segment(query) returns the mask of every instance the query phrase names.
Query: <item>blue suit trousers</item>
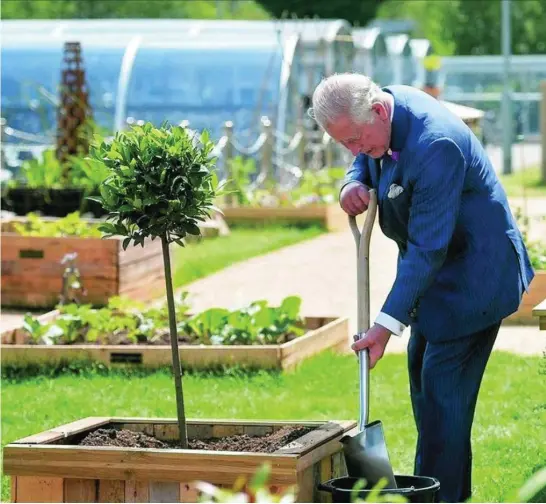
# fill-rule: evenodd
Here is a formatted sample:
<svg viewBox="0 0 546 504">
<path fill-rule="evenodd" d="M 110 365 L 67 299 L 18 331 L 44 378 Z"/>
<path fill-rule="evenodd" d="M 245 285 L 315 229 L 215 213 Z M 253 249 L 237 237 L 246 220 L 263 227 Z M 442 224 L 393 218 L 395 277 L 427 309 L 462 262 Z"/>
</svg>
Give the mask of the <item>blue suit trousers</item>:
<svg viewBox="0 0 546 504">
<path fill-rule="evenodd" d="M 408 346 L 408 363 L 412 406 L 418 434 L 415 462 L 414 474 L 435 477 L 440 481 L 439 499 L 444 502 L 463 502 L 471 496 L 471 478 L 472 464 L 471 431 L 478 394 L 484 372 L 500 327 L 500 322 L 477 333 L 456 339 L 440 342 L 428 342 L 417 328 L 413 328 Z"/>
</svg>

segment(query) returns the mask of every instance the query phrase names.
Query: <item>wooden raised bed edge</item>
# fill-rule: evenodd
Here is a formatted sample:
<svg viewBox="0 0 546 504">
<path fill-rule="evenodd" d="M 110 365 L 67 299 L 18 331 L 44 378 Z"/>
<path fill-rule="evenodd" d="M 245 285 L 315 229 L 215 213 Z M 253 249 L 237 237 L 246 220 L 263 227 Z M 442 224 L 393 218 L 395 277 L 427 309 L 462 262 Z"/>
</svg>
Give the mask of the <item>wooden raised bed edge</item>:
<svg viewBox="0 0 546 504">
<path fill-rule="evenodd" d="M 536 315 L 533 315 L 533 310 L 542 300 L 546 299 L 546 270 L 537 270 L 533 279 L 529 287 L 529 292 L 524 293 L 521 303 L 517 311 L 513 314 L 506 318 L 504 322 L 508 324 L 536 325 L 537 321 Z"/>
<path fill-rule="evenodd" d="M 307 333 L 289 342 L 278 345 L 179 345 L 179 352 L 183 367 L 187 369 L 207 369 L 226 366 L 238 366 L 247 368 L 287 370 L 292 368 L 305 359 L 327 349 L 346 351 L 349 346 L 349 318 L 319 317 L 305 317 Z M 89 361 L 99 362 L 108 366 L 117 365 L 136 365 L 149 368 L 168 366 L 172 363 L 170 345 L 43 345 L 13 344 L 21 340 L 20 336 L 22 328 L 4 330 L 2 337 L 1 365 L 56 365 L 63 363 Z M 58 315 L 58 311 L 51 311 L 37 318 L 42 322 L 50 322 Z"/>
<path fill-rule="evenodd" d="M 232 224 L 240 222 L 255 222 L 284 221 L 304 223 L 308 222 L 311 223 L 315 222 L 321 225 L 329 231 L 339 231 L 348 229 L 347 215 L 340 207 L 338 203 L 330 204 L 315 204 L 298 207 L 248 207 L 226 206 L 222 207 L 222 211 L 225 219 L 228 224 Z"/>
<path fill-rule="evenodd" d="M 108 239 L 68 237 L 26 237 L 11 232 L 14 222 L 24 222 L 26 218 L 13 218 L 2 224 L 2 241 L 1 245 L 2 265 L 2 306 L 29 308 L 49 308 L 57 305 L 62 289 L 62 278 L 64 267 L 60 262 L 65 254 L 74 252 L 78 253 L 77 265 L 86 294 L 82 301 L 90 304 L 101 305 L 107 304 L 109 297 L 123 295 L 135 300 L 146 301 L 162 295 L 165 287 L 163 257 L 160 240 L 147 240 L 144 248 L 132 246 L 123 251 L 121 237 L 112 237 Z M 219 214 L 215 219 L 199 224 L 203 237 L 229 234 L 229 229 Z M 98 223 L 103 221 L 97 219 L 89 219 L 89 223 Z M 191 237 L 190 241 L 198 241 L 201 237 Z"/>
<path fill-rule="evenodd" d="M 544 300 L 533 309 L 533 316 L 538 317 L 539 325 L 539 329 L 542 330 L 546 330 L 546 298 L 545 296 Z"/>
<path fill-rule="evenodd" d="M 196 481 L 206 481 L 218 486 L 231 487 L 240 476 L 250 478 L 263 463 L 270 463 L 272 470 L 268 484 L 274 491 L 294 485 L 298 485 L 297 502 L 318 502 L 328 499 L 317 490 L 318 483 L 347 474 L 339 438 L 356 428 L 355 421 L 334 421 L 326 422 L 300 421 L 277 422 L 267 421 L 187 420 L 188 437 L 202 439 L 240 434 L 265 435 L 287 425 L 312 426 L 316 429 L 271 454 L 256 453 L 174 449 L 170 450 L 106 447 L 71 446 L 91 431 L 101 427 L 125 428 L 146 433 L 165 441 L 178 439 L 176 419 L 158 419 L 90 417 L 21 439 L 7 445 L 4 449 L 4 472 L 12 477 L 12 502 L 196 502 L 197 493 L 191 484 Z"/>
</svg>

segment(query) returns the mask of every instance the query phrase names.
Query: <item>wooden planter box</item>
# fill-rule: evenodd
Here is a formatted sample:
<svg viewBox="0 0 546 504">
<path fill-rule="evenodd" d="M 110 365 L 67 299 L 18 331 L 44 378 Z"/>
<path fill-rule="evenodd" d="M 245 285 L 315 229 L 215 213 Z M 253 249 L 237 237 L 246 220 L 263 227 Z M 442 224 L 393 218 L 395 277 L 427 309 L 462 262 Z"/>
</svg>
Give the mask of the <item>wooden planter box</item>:
<svg viewBox="0 0 546 504">
<path fill-rule="evenodd" d="M 16 502 L 197 502 L 198 495 L 192 483 L 196 481 L 205 481 L 218 486 L 231 487 L 240 475 L 249 479 L 262 464 L 269 463 L 272 469 L 269 484 L 273 491 L 293 485 L 298 485 L 297 502 L 320 502 L 327 497 L 316 489 L 318 484 L 331 478 L 347 475 L 340 439 L 343 434 L 355 428 L 357 423 L 350 421 L 314 422 L 265 422 L 189 420 L 187 426 L 189 438 L 204 439 L 238 434 L 259 435 L 268 434 L 286 425 L 317 426 L 315 430 L 271 454 L 172 449 L 151 449 L 79 446 L 74 444 L 98 427 L 126 428 L 150 434 L 165 441 L 178 439 L 176 420 L 164 419 L 124 419 L 95 417 L 81 420 L 13 442 L 4 448 L 3 463 L 5 473 L 11 477 L 11 501 Z"/>
<path fill-rule="evenodd" d="M 225 366 L 237 366 L 249 368 L 286 370 L 292 368 L 305 359 L 327 349 L 346 351 L 349 345 L 348 336 L 349 331 L 348 318 L 318 317 L 305 317 L 308 332 L 304 335 L 284 344 L 276 345 L 179 345 L 179 354 L 184 369 L 208 369 Z M 1 364 L 22 366 L 34 364 L 49 365 L 57 365 L 61 363 L 89 361 L 100 362 L 108 366 L 119 365 L 135 365 L 152 368 L 172 365 L 170 345 L 38 345 L 20 344 L 23 340 L 22 328 L 5 330 L 2 336 Z M 52 311 L 39 317 L 39 321 L 46 322 L 56 318 L 58 311 Z"/>
<path fill-rule="evenodd" d="M 248 222 L 263 222 L 286 221 L 297 223 L 311 223 L 315 222 L 329 231 L 339 231 L 348 229 L 348 225 L 347 214 L 340 208 L 339 204 L 312 205 L 307 205 L 299 207 L 234 207 L 226 206 L 222 208 L 226 222 L 230 225 L 235 223 Z"/>
<path fill-rule="evenodd" d="M 74 238 L 26 237 L 10 232 L 14 222 L 22 222 L 25 218 L 14 218 L 2 224 L 1 255 L 2 280 L 1 291 L 2 306 L 25 308 L 52 308 L 58 304 L 62 290 L 62 277 L 65 267 L 60 263 L 65 254 L 76 252 L 78 256 L 76 262 L 86 294 L 81 301 L 95 305 L 105 305 L 111 296 L 122 295 L 135 300 L 146 301 L 162 295 L 165 287 L 163 259 L 160 239 L 148 240 L 144 248 L 131 246 L 125 252 L 122 247 L 123 238 Z M 204 236 L 228 232 L 218 223 L 204 223 L 202 230 Z M 89 220 L 89 222 L 101 222 L 98 220 Z"/>
<path fill-rule="evenodd" d="M 546 297 L 542 302 L 533 309 L 533 315 L 538 318 L 539 324 L 539 329 L 541 330 L 545 330 L 546 332 Z"/>
<path fill-rule="evenodd" d="M 546 299 L 546 270 L 540 270 L 535 272 L 535 276 L 530 285 L 528 293 L 524 293 L 521 304 L 516 312 L 505 320 L 509 323 L 516 324 L 535 325 L 537 322 L 537 318 L 533 314 L 533 310 L 542 300 Z"/>
</svg>

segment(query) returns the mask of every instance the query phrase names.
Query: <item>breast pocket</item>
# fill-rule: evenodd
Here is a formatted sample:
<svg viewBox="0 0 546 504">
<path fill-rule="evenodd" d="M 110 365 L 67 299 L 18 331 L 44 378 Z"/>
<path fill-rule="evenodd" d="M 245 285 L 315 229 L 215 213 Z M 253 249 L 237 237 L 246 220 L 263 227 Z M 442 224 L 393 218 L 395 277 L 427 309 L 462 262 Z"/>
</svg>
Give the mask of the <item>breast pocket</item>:
<svg viewBox="0 0 546 504">
<path fill-rule="evenodd" d="M 383 202 L 383 205 L 385 209 L 385 217 L 394 219 L 401 225 L 407 228 L 409 217 L 409 210 L 411 202 L 411 193 L 408 188 L 398 184 L 394 183 L 389 186 L 386 192 Z"/>
</svg>

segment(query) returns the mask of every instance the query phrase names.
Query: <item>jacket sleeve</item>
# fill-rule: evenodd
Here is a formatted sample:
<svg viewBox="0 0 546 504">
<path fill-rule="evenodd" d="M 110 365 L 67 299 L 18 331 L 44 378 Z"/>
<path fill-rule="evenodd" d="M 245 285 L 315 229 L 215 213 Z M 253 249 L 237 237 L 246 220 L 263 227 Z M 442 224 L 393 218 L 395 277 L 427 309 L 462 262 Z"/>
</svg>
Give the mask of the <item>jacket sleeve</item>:
<svg viewBox="0 0 546 504">
<path fill-rule="evenodd" d="M 459 211 L 466 169 L 465 159 L 460 149 L 451 139 L 441 138 L 431 143 L 418 164 L 413 189 L 408 226 L 408 240 L 406 252 L 399 262 L 395 281 L 381 311 L 386 313 L 407 326 L 416 312 L 419 299 L 434 280 L 436 274 L 445 261 L 448 247 L 453 235 Z"/>
<path fill-rule="evenodd" d="M 358 154 L 355 158 L 351 167 L 347 171 L 341 186 L 340 191 L 346 185 L 351 182 L 357 181 L 362 183 L 371 188 L 371 180 L 368 165 L 368 159 L 366 155 L 362 154 Z"/>
</svg>

